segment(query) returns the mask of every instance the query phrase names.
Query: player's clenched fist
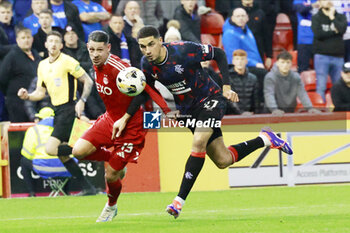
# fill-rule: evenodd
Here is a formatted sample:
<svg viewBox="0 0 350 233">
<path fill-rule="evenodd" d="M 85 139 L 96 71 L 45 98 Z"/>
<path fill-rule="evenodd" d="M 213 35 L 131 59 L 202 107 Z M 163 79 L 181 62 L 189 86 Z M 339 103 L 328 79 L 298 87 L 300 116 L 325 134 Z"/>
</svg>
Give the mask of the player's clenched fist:
<svg viewBox="0 0 350 233">
<path fill-rule="evenodd" d="M 23 88 L 21 88 L 18 90 L 18 94 L 16 95 L 18 95 L 20 99 L 24 100 L 28 100 L 29 98 L 28 92 L 27 89 Z"/>
<path fill-rule="evenodd" d="M 232 91 L 230 85 L 223 85 L 223 96 L 227 98 L 227 99 L 232 101 L 233 102 L 238 102 L 239 100 L 238 94 L 236 92 Z"/>
</svg>

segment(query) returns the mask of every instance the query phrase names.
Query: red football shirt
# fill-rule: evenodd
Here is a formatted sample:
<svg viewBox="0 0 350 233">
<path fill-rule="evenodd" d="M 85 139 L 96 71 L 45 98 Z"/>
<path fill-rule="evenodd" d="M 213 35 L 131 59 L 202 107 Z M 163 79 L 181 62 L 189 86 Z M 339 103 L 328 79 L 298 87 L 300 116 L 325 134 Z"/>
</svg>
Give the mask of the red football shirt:
<svg viewBox="0 0 350 233">
<path fill-rule="evenodd" d="M 120 71 L 130 66 L 130 65 L 123 61 L 117 56 L 110 54 L 105 63 L 100 67 L 94 66 L 95 74 L 95 81 L 97 90 L 105 105 L 106 111 L 113 121 L 115 121 L 122 117 L 126 112 L 133 98 L 126 95 L 120 92 L 118 88 L 116 83 L 116 79 Z M 142 117 L 142 111 L 138 110 L 133 117 Z"/>
</svg>

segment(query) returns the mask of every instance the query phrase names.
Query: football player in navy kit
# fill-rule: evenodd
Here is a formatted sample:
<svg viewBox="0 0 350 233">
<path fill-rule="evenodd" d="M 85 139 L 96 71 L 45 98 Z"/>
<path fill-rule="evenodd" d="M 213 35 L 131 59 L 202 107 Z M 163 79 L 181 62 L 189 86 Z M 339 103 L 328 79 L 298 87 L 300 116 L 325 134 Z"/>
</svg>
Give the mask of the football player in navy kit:
<svg viewBox="0 0 350 233">
<path fill-rule="evenodd" d="M 204 163 L 206 153 L 219 169 L 223 169 L 242 159 L 249 154 L 259 148 L 266 146 L 279 149 L 291 155 L 292 151 L 288 144 L 269 130 L 262 130 L 257 138 L 238 144 L 226 147 L 223 140 L 221 129 L 221 120 L 225 113 L 227 100 L 235 102 L 239 101 L 237 94 L 231 90 L 229 83 L 228 67 L 225 53 L 222 49 L 214 47 L 210 45 L 204 45 L 191 42 L 183 42 L 163 43 L 162 39 L 159 34 L 158 30 L 152 26 L 145 26 L 138 32 L 138 42 L 141 50 L 144 56 L 141 61 L 141 67 L 147 79 L 147 83 L 152 87 L 156 80 L 163 84 L 174 96 L 176 107 L 180 115 L 186 118 L 188 128 L 193 132 L 192 150 L 186 163 L 185 170 L 179 193 L 175 198 L 172 204 L 168 205 L 166 211 L 177 219 L 181 211 L 187 197 Z M 202 68 L 200 62 L 208 60 L 215 60 L 218 64 L 223 82 L 222 90 L 209 76 Z"/>
</svg>

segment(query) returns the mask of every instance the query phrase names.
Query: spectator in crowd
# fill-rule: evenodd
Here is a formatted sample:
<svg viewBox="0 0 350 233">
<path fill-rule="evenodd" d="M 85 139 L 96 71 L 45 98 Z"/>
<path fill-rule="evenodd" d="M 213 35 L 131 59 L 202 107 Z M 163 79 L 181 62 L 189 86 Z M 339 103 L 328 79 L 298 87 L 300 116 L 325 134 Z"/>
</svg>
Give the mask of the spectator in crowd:
<svg viewBox="0 0 350 233">
<path fill-rule="evenodd" d="M 14 20 L 16 25 L 22 22 L 25 17 L 28 16 L 28 10 L 30 10 L 32 0 L 13 0 L 12 2 L 13 6 Z"/>
<path fill-rule="evenodd" d="M 161 5 L 161 0 L 154 0 L 150 1 L 138 0 L 133 1 L 127 0 L 121 0 L 118 6 L 116 13 L 119 14 L 123 14 L 123 9 L 126 16 L 127 6 L 131 2 L 135 2 L 131 4 L 133 5 L 132 6 L 136 7 L 136 2 L 139 7 L 139 12 L 138 14 L 142 19 L 145 25 L 151 25 L 157 28 L 161 28 L 164 22 L 164 16 L 163 11 Z M 129 19 L 129 20 L 133 20 L 133 19 L 132 15 Z M 140 19 L 136 19 L 137 22 Z"/>
<path fill-rule="evenodd" d="M 26 100 L 24 102 L 24 109 L 29 118 L 29 121 L 32 122 L 38 122 L 39 120 L 37 116 L 38 112 L 40 111 L 40 109 L 47 107 L 52 107 L 50 98 L 48 94 L 46 94 L 44 98 L 42 100 L 34 102 Z M 38 78 L 36 76 L 31 82 L 28 88 L 28 91 L 30 92 L 35 91 Z"/>
<path fill-rule="evenodd" d="M 197 0 L 181 0 L 181 5 L 178 6 L 175 11 L 174 18 L 180 22 L 180 31 L 182 39 L 182 40 L 187 41 L 192 41 L 197 43 L 201 43 L 200 28 L 200 18 L 197 12 L 196 7 Z"/>
<path fill-rule="evenodd" d="M 313 113 L 320 113 L 320 110 L 314 109 L 306 91 L 303 83 L 298 73 L 291 70 L 292 62 L 292 55 L 286 51 L 282 51 L 277 57 L 277 61 L 270 72 L 266 75 L 265 80 L 264 86 L 265 104 L 268 109 L 272 114 L 277 115 L 281 115 L 287 112 L 294 112 L 297 104 L 297 97 L 299 98 L 304 108 L 308 110 L 308 112 Z"/>
<path fill-rule="evenodd" d="M 237 8 L 233 10 L 231 18 L 228 18 L 223 26 L 223 37 L 222 41 L 226 53 L 228 64 L 232 64 L 232 57 L 233 51 L 238 49 L 242 49 L 246 51 L 248 56 L 248 67 L 253 67 L 264 68 L 264 66 L 258 50 L 256 41 L 254 36 L 252 32 L 247 25 L 248 20 L 249 20 L 248 16 L 246 12 L 243 8 Z"/>
<path fill-rule="evenodd" d="M 325 101 L 325 94 L 328 75 L 330 76 L 333 83 L 340 79 L 340 75 L 343 64 L 344 50 L 343 34 L 344 34 L 347 28 L 347 21 L 345 15 L 340 14 L 336 11 L 332 1 L 328 0 L 319 0 L 320 8 L 317 14 L 312 17 L 312 28 L 314 35 L 313 47 L 314 53 L 314 65 L 317 79 L 316 90 L 322 97 Z"/>
<path fill-rule="evenodd" d="M 13 46 L 14 45 L 9 45 L 8 38 L 6 33 L 2 27 L 0 25 L 0 66 L 3 59 Z M 1 91 L 1 87 L 0 89 L 0 121 L 4 121 L 8 120 L 7 113 L 5 105 L 5 99 L 4 95 Z"/>
<path fill-rule="evenodd" d="M 311 20 L 312 16 L 316 14 L 319 8 L 318 0 L 294 0 L 294 8 L 297 13 L 298 21 L 298 27 L 297 46 L 298 56 L 297 60 L 298 68 L 298 72 L 300 73 L 309 69 L 310 67 L 310 61 L 313 57 L 313 53 L 312 49 L 313 45 L 313 33 L 311 27 Z"/>
<path fill-rule="evenodd" d="M 91 74 L 93 74 L 89 76 L 94 77 L 92 68 L 92 64 L 89 55 L 86 44 L 78 38 L 78 36 L 73 26 L 67 25 L 64 34 L 64 47 L 62 52 L 76 59 L 80 64 L 82 68 Z M 103 102 L 99 96 L 97 90 L 95 86 L 93 86 L 90 94 L 86 101 L 84 113 L 87 118 L 92 119 L 97 119 L 101 114 L 105 112 L 105 108 Z M 80 96 L 83 90 L 83 86 L 78 83 L 77 89 Z M 92 83 L 95 80 L 92 78 Z"/>
<path fill-rule="evenodd" d="M 259 84 L 259 99 L 261 100 L 261 104 L 263 104 L 264 95 L 263 90 L 264 78 L 267 72 L 264 68 L 257 46 L 255 38 L 253 34 L 247 25 L 248 20 L 248 16 L 246 12 L 243 8 L 237 8 L 233 10 L 232 16 L 225 21 L 223 28 L 223 37 L 222 41 L 227 56 L 228 64 L 232 64 L 232 55 L 235 50 L 240 49 L 246 51 L 248 60 L 247 68 L 248 66 L 249 71 L 257 76 Z"/>
<path fill-rule="evenodd" d="M 6 106 L 8 111 L 9 117 L 10 122 L 28 122 L 29 118 L 25 112 L 18 114 L 18 109 L 24 109 L 24 101 L 17 96 L 17 92 L 20 87 L 24 87 L 28 88 L 32 80 L 36 77 L 36 73 L 38 65 L 40 58 L 36 51 L 32 49 L 33 37 L 32 37 L 30 29 L 24 28 L 19 28 L 17 32 L 17 46 L 12 49 L 6 56 L 3 61 L 0 68 L 0 86 L 3 92 L 6 96 Z"/>
<path fill-rule="evenodd" d="M 168 43 L 172 42 L 179 41 L 182 39 L 181 36 L 179 29 L 180 29 L 180 25 L 179 21 L 175 20 L 170 20 L 167 24 L 167 29 L 168 29 L 166 33 L 165 34 L 164 38 L 164 42 Z"/>
<path fill-rule="evenodd" d="M 9 44 L 8 37 L 4 29 L 0 26 L 0 63 L 1 65 L 1 61 L 6 54 L 10 51 L 13 46 L 14 48 L 14 46 Z"/>
<path fill-rule="evenodd" d="M 143 27 L 144 25 L 144 23 L 141 17 L 140 16 L 140 5 L 135 1 L 130 1 L 126 3 L 124 9 L 124 17 L 123 17 L 125 24 L 124 28 L 124 32 L 126 36 L 131 37 L 133 32 L 132 31 L 133 28 L 136 27 Z M 117 14 L 119 14 L 118 11 L 117 9 Z"/>
<path fill-rule="evenodd" d="M 80 20 L 82 21 L 82 25 L 85 33 L 85 42 L 87 42 L 88 37 L 91 32 L 97 30 L 101 30 L 102 26 L 101 21 L 107 20 L 110 18 L 110 14 L 99 4 L 95 2 L 88 0 L 74 0 L 72 3 L 76 5 L 78 7 Z"/>
<path fill-rule="evenodd" d="M 347 20 L 347 25 L 348 23 L 347 29 L 343 37 L 343 39 L 345 43 L 345 59 L 344 57 L 345 62 L 350 62 L 350 1 L 348 0 L 337 0 L 339 1 L 334 1 L 335 7 L 338 12 L 343 14 L 346 16 Z"/>
<path fill-rule="evenodd" d="M 45 151 L 45 145 L 53 130 L 54 116 L 54 111 L 48 107 L 43 107 L 35 116 L 37 117 L 38 121 L 36 125 L 28 128 L 26 132 L 24 137 L 23 144 L 21 152 L 22 156 L 20 162 L 21 167 L 21 171 L 25 185 L 29 193 L 29 197 L 35 197 L 34 181 L 31 174 L 33 171 L 33 159 L 37 158 L 44 159 L 52 159 L 53 157 L 48 155 Z"/>
<path fill-rule="evenodd" d="M 31 29 L 33 37 L 38 31 L 40 26 L 39 19 L 39 15 L 42 10 L 47 9 L 48 9 L 48 4 L 47 0 L 32 0 L 31 7 L 33 14 L 23 19 L 23 26 L 28 28 Z"/>
<path fill-rule="evenodd" d="M 62 51 L 64 53 L 76 59 L 80 64 L 82 68 L 88 72 L 92 69 L 92 63 L 90 59 L 86 44 L 78 38 L 78 36 L 74 27 L 70 25 L 67 25 L 64 32 L 64 47 Z"/>
<path fill-rule="evenodd" d="M 257 2 L 253 0 L 240 0 L 238 7 L 243 8 L 247 13 L 249 17 L 249 21 L 247 23 L 248 27 L 252 32 L 256 41 L 259 53 L 262 59 L 266 58 L 264 64 L 267 70 L 271 67 L 272 63 L 272 37 L 267 33 L 266 33 L 268 29 L 268 25 L 265 18 L 265 14 L 263 10 L 259 8 L 259 6 Z"/>
<path fill-rule="evenodd" d="M 64 30 L 67 25 L 67 24 L 72 25 L 76 28 L 79 38 L 84 41 L 85 40 L 85 36 L 81 21 L 79 15 L 79 11 L 77 7 L 72 3 L 68 1 L 58 0 L 49 0 L 49 8 L 52 10 L 53 14 L 54 24 Z"/>
<path fill-rule="evenodd" d="M 246 68 L 248 61 L 247 57 L 247 53 L 242 49 L 238 49 L 233 52 L 232 61 L 233 66 L 230 66 L 229 71 L 230 79 L 230 83 L 232 90 L 238 94 L 240 100 L 237 104 L 238 108 L 238 113 L 244 115 L 251 115 L 259 112 L 260 104 L 258 93 L 258 82 L 257 78 L 254 74 L 250 73 L 247 67 Z M 234 113 L 237 109 L 233 108 L 231 103 L 228 103 L 228 108 L 226 113 L 229 114 Z"/>
<path fill-rule="evenodd" d="M 350 111 L 350 62 L 346 62 L 343 66 L 341 74 L 341 79 L 334 83 L 331 90 L 331 94 L 334 106 L 335 106 L 334 111 Z"/>
<path fill-rule="evenodd" d="M 43 9 L 39 14 L 39 22 L 40 26 L 37 32 L 34 36 L 34 39 L 33 48 L 36 49 L 39 54 L 42 58 L 44 58 L 48 57 L 48 53 L 46 48 L 45 45 L 47 34 L 54 30 L 57 31 L 62 32 L 62 29 L 59 27 L 54 27 L 52 26 L 53 22 L 53 18 L 52 11 L 48 9 Z"/>
<path fill-rule="evenodd" d="M 16 44 L 15 24 L 14 24 L 12 8 L 12 4 L 10 2 L 6 1 L 2 1 L 1 3 L 0 1 L 0 26 L 5 32 L 7 36 L 8 42 L 11 44 Z"/>
<path fill-rule="evenodd" d="M 111 53 L 119 57 L 126 62 L 132 66 L 140 68 L 140 61 L 142 57 L 142 54 L 137 43 L 136 39 L 126 35 L 123 30 L 125 24 L 122 16 L 117 14 L 113 14 L 109 22 L 108 26 L 106 26 L 104 30 L 108 33 L 110 39 L 111 47 Z"/>
</svg>

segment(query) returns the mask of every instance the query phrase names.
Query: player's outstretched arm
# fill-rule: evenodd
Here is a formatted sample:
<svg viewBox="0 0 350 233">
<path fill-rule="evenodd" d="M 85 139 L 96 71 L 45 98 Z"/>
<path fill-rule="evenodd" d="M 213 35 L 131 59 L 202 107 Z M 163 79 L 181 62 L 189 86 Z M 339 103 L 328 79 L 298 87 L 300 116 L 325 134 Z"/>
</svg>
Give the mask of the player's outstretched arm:
<svg viewBox="0 0 350 233">
<path fill-rule="evenodd" d="M 80 118 L 81 115 L 84 110 L 85 106 L 85 103 L 90 94 L 93 83 L 90 77 L 85 73 L 80 77 L 77 80 L 83 83 L 83 91 L 80 98 L 75 107 L 75 111 L 76 111 L 78 117 Z"/>
<path fill-rule="evenodd" d="M 213 60 L 215 60 L 217 62 L 220 72 L 222 76 L 223 84 L 223 96 L 232 101 L 233 102 L 237 102 L 239 101 L 238 94 L 235 92 L 231 90 L 231 87 L 229 81 L 229 76 L 228 65 L 226 56 L 225 52 L 221 49 L 216 47 L 214 47 L 214 55 Z"/>
<path fill-rule="evenodd" d="M 38 101 L 42 100 L 45 96 L 46 92 L 46 88 L 45 88 L 41 86 L 37 86 L 36 89 L 32 93 L 28 93 L 27 89 L 23 88 L 21 88 L 19 89 L 17 94 L 19 98 L 23 100 Z"/>
</svg>

